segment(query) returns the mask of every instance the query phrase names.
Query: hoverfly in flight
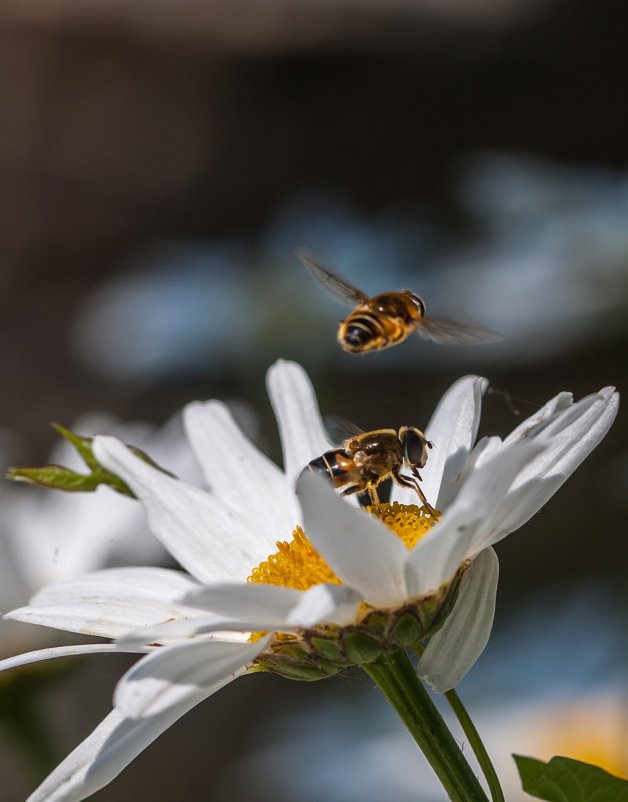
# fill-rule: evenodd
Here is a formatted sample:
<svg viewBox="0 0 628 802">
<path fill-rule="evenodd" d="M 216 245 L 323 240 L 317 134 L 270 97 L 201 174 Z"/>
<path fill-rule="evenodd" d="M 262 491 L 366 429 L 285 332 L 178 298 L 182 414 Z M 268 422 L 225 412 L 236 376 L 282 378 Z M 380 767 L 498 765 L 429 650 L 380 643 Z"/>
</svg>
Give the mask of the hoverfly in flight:
<svg viewBox="0 0 628 802">
<path fill-rule="evenodd" d="M 426 315 L 426 305 L 421 297 L 409 290 L 384 293 L 371 297 L 330 271 L 305 249 L 299 248 L 295 252 L 300 261 L 315 278 L 338 299 L 353 306 L 353 310 L 339 325 L 337 336 L 338 342 L 344 351 L 355 354 L 388 348 L 401 343 L 415 332 L 422 336 L 444 345 L 465 345 L 502 340 L 501 336 L 486 328 L 436 319 Z"/>
</svg>

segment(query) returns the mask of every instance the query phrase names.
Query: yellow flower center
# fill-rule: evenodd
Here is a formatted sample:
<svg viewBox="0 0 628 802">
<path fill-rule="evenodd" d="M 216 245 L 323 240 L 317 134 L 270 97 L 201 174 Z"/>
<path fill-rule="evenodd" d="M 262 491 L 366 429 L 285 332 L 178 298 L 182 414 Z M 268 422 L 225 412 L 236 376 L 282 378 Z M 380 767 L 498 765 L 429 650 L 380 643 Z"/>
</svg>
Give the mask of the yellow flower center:
<svg viewBox="0 0 628 802">
<path fill-rule="evenodd" d="M 278 551 L 270 556 L 252 571 L 247 581 L 254 583 L 280 585 L 301 590 L 306 590 L 321 583 L 341 584 L 340 580 L 312 545 L 300 526 L 293 531 L 291 542 L 277 541 Z M 370 506 L 363 508 L 369 513 L 376 516 L 401 539 L 407 549 L 412 549 L 440 517 L 440 513 L 432 511 L 425 506 L 403 505 L 396 503 L 377 506 Z"/>
</svg>

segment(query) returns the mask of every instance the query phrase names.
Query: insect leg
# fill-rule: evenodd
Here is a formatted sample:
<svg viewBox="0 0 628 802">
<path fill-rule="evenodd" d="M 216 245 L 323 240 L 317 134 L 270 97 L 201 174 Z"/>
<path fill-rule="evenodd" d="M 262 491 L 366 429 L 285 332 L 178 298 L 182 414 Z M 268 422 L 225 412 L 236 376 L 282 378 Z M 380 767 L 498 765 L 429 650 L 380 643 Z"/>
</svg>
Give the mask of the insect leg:
<svg viewBox="0 0 628 802">
<path fill-rule="evenodd" d="M 424 503 L 431 511 L 436 511 L 435 508 L 430 505 L 425 496 L 419 484 L 422 480 L 422 478 L 417 470 L 414 466 L 411 470 L 411 472 L 417 481 L 415 483 L 417 492 Z M 431 448 L 431 444 L 427 443 Z"/>
<path fill-rule="evenodd" d="M 421 501 L 430 511 L 435 512 L 434 508 L 432 506 L 427 500 L 416 478 L 403 475 L 398 472 L 393 472 L 393 478 L 402 486 L 415 490 Z"/>
<path fill-rule="evenodd" d="M 381 502 L 375 485 L 368 485 L 367 490 L 370 497 L 371 505 L 374 506 L 380 506 Z"/>
</svg>

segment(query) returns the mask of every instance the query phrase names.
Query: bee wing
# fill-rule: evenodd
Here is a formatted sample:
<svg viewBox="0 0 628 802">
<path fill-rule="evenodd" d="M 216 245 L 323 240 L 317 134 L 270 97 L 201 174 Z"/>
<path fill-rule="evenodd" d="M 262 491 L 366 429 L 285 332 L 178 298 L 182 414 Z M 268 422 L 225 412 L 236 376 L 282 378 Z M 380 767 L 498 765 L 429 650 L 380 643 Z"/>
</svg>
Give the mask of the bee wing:
<svg viewBox="0 0 628 802">
<path fill-rule="evenodd" d="M 294 253 L 310 273 L 330 292 L 337 298 L 342 301 L 349 304 L 354 305 L 368 300 L 368 296 L 364 293 L 343 279 L 335 275 L 318 261 L 316 257 L 304 248 L 297 248 Z"/>
<path fill-rule="evenodd" d="M 464 324 L 427 317 L 423 317 L 417 329 L 418 334 L 440 344 L 447 345 L 469 345 L 499 341 L 503 339 L 501 335 L 489 329 L 476 325 Z"/>
<path fill-rule="evenodd" d="M 324 424 L 331 444 L 335 446 L 341 445 L 346 441 L 356 436 L 364 433 L 365 431 L 349 420 L 339 415 L 324 415 Z"/>
</svg>

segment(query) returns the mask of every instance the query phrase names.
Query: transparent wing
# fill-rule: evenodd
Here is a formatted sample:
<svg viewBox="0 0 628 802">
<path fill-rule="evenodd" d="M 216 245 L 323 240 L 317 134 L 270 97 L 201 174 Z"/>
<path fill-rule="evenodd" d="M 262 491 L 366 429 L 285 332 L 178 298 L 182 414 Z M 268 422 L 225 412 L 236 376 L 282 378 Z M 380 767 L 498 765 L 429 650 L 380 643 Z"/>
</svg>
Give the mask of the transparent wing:
<svg viewBox="0 0 628 802">
<path fill-rule="evenodd" d="M 331 444 L 335 446 L 340 446 L 347 440 L 364 433 L 365 431 L 349 420 L 339 415 L 324 415 L 324 424 Z"/>
<path fill-rule="evenodd" d="M 471 345 L 498 341 L 504 338 L 490 329 L 476 325 L 463 324 L 450 321 L 424 317 L 417 329 L 418 334 L 440 344 L 447 345 Z"/>
<path fill-rule="evenodd" d="M 312 254 L 304 248 L 296 248 L 295 254 L 310 273 L 330 292 L 337 298 L 342 301 L 349 304 L 354 305 L 368 300 L 368 296 L 349 283 L 334 274 L 329 270 Z"/>
</svg>

